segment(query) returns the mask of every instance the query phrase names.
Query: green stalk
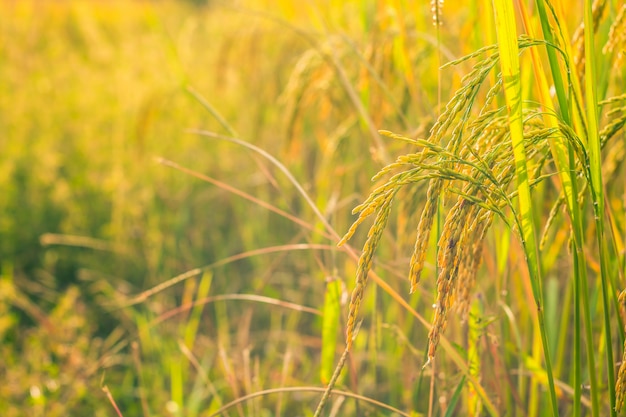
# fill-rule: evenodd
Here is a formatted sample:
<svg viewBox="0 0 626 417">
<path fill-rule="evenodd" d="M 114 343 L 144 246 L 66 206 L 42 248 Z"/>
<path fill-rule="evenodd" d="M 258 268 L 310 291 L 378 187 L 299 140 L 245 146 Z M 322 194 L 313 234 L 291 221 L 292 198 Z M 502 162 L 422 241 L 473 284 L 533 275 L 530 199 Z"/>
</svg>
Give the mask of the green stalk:
<svg viewBox="0 0 626 417">
<path fill-rule="evenodd" d="M 524 145 L 522 118 L 522 104 L 520 68 L 516 36 L 517 32 L 512 2 L 504 0 L 493 0 L 502 76 L 509 115 L 509 125 L 516 168 L 522 239 L 531 281 L 532 289 L 537 309 L 537 314 L 542 342 L 550 395 L 552 413 L 553 417 L 558 417 L 558 406 L 544 316 L 538 247 L 536 240 L 535 224 L 533 219 L 532 204 L 526 156 Z"/>
<path fill-rule="evenodd" d="M 591 399 L 593 417 L 599 417 L 599 390 L 596 373 L 591 316 L 591 311 L 589 302 L 587 268 L 583 246 L 584 238 L 583 233 L 582 214 L 578 204 L 573 204 L 570 209 L 570 216 L 572 220 L 575 246 L 574 257 L 575 319 L 575 340 L 574 344 L 575 372 L 574 387 L 575 391 L 574 402 L 574 410 L 580 412 L 581 379 L 580 358 L 580 301 L 582 300 L 585 336 Z M 570 168 L 575 166 L 575 161 L 571 145 L 569 149 Z M 577 184 L 573 180 L 573 191 L 577 196 Z M 574 173 L 573 169 L 569 171 Z M 577 416 L 581 414 L 573 414 Z"/>
<path fill-rule="evenodd" d="M 597 84 L 596 79 L 597 74 L 593 26 L 592 5 L 591 0 L 586 0 L 585 4 L 584 17 L 585 31 L 584 35 L 585 53 L 585 92 L 588 134 L 589 173 L 590 175 L 594 214 L 596 226 L 596 233 L 600 255 L 601 277 L 601 285 L 603 305 L 607 369 L 611 416 L 616 416 L 615 405 L 615 383 L 614 366 L 610 320 L 610 306 L 608 294 L 609 288 L 607 269 L 607 255 L 604 242 L 604 197 L 602 179 L 601 145 L 598 130 Z"/>
<path fill-rule="evenodd" d="M 585 328 L 587 360 L 590 380 L 592 411 L 592 416 L 599 417 L 598 387 L 595 366 L 592 326 L 587 289 L 587 269 L 584 251 L 583 220 L 577 200 L 578 190 L 576 179 L 576 162 L 572 146 L 568 143 L 564 144 L 562 138 L 556 138 L 551 143 L 551 150 L 560 175 L 561 181 L 566 198 L 568 212 L 572 225 L 574 241 L 574 309 L 575 319 L 574 342 L 574 380 L 573 417 L 581 416 L 580 403 L 582 382 L 580 340 L 580 302 L 582 299 Z M 547 46 L 547 52 L 561 117 L 565 123 L 575 129 L 570 113 L 570 105 L 567 98 L 567 92 L 558 62 L 555 49 Z M 544 0 L 536 1 L 544 38 L 551 44 L 556 43 L 546 11 Z M 545 82 L 539 84 L 542 88 L 542 102 L 546 106 L 550 101 Z M 540 67 L 537 72 L 539 76 L 543 74 Z M 538 59 L 535 60 L 541 65 Z"/>
<path fill-rule="evenodd" d="M 599 417 L 599 390 L 595 368 L 595 361 L 593 341 L 593 333 L 591 319 L 591 312 L 587 288 L 588 288 L 587 268 L 583 246 L 584 239 L 583 228 L 583 220 L 579 205 L 576 200 L 570 201 L 568 197 L 567 201 L 568 212 L 572 223 L 574 246 L 573 260 L 574 268 L 574 353 L 574 379 L 573 416 L 577 417 L 581 415 L 580 401 L 582 393 L 581 389 L 582 383 L 581 356 L 581 299 L 583 309 L 582 313 L 585 319 L 584 324 L 587 358 L 591 392 L 592 416 Z M 578 191 L 577 183 L 575 179 L 575 169 L 576 163 L 572 147 L 568 146 L 569 167 L 568 171 L 570 178 L 571 195 L 578 196 Z"/>
<path fill-rule="evenodd" d="M 571 125 L 569 111 L 569 107 L 562 75 L 559 68 L 557 55 L 555 49 L 548 47 L 546 47 L 547 52 L 557 97 L 559 103 L 561 116 L 566 124 Z M 537 8 L 540 17 L 540 21 L 544 38 L 551 44 L 555 44 L 555 41 L 545 8 L 544 0 L 536 0 Z"/>
</svg>

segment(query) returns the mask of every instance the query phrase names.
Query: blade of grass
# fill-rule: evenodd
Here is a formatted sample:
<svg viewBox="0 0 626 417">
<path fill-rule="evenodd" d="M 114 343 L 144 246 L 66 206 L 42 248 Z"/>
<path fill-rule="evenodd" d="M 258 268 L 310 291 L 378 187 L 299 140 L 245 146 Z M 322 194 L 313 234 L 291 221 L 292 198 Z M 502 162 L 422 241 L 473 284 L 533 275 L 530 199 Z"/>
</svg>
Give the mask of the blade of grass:
<svg viewBox="0 0 626 417">
<path fill-rule="evenodd" d="M 184 374 L 186 373 L 184 368 L 187 362 L 181 359 L 182 353 L 181 355 L 177 355 L 169 358 L 170 366 L 170 390 L 171 400 L 176 406 L 177 411 L 184 409 L 184 399 L 183 395 L 184 391 L 184 381 L 185 379 Z"/>
<path fill-rule="evenodd" d="M 193 367 L 198 376 L 202 382 L 206 387 L 212 396 L 212 402 L 216 403 L 218 407 L 223 405 L 222 399 L 217 389 L 211 380 L 208 374 L 206 366 L 203 366 L 198 359 L 188 347 L 187 347 L 182 340 L 178 340 L 178 346 L 182 354 L 186 357 L 189 362 Z M 209 411 L 213 407 L 209 407 Z M 145 412 L 144 415 L 148 415 Z"/>
<path fill-rule="evenodd" d="M 499 304 L 507 318 L 511 329 L 513 333 L 514 341 L 515 346 L 517 349 L 516 355 L 520 355 L 523 351 L 523 345 L 518 324 L 519 317 L 515 315 L 509 306 L 502 301 L 500 301 Z M 522 374 L 524 369 L 523 361 L 518 361 L 517 392 L 517 396 L 522 396 L 523 392 L 523 381 Z M 519 401 L 517 405 L 521 407 L 521 401 Z M 518 397 L 514 397 L 514 399 Z"/>
<path fill-rule="evenodd" d="M 185 327 L 185 332 L 184 341 L 185 345 L 193 348 L 200 323 L 203 310 L 203 305 L 193 303 L 194 307 L 192 311 Z M 212 282 L 212 274 L 210 271 L 203 274 L 195 294 L 196 301 L 208 296 Z"/>
<path fill-rule="evenodd" d="M 188 93 L 198 101 L 224 128 L 231 136 L 239 136 L 235 130 L 224 118 L 200 93 L 190 86 L 187 86 L 185 89 L 187 93 Z"/>
<path fill-rule="evenodd" d="M 466 377 L 464 376 L 463 376 L 460 381 L 452 396 L 444 417 L 453 417 L 457 402 L 461 396 L 463 385 L 464 387 Z"/>
<path fill-rule="evenodd" d="M 522 119 L 522 97 L 520 77 L 520 68 L 517 43 L 517 32 L 513 7 L 511 3 L 505 0 L 493 0 L 498 42 L 500 53 L 500 62 L 507 106 L 509 115 L 509 125 L 515 161 L 520 212 L 521 233 L 535 301 L 536 305 L 550 392 L 550 399 L 553 417 L 558 417 L 558 407 L 548 343 L 544 318 L 539 256 L 532 210 L 532 204 L 524 143 Z"/>
</svg>

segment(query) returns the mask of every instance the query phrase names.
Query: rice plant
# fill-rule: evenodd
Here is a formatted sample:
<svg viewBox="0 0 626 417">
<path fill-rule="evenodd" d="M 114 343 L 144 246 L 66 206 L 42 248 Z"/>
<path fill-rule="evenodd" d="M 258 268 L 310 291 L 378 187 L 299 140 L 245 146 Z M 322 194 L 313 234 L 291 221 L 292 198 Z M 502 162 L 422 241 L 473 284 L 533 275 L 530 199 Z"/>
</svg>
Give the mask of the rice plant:
<svg viewBox="0 0 626 417">
<path fill-rule="evenodd" d="M 434 360 L 439 341 L 447 326 L 450 311 L 456 308 L 462 321 L 467 319 L 472 294 L 487 232 L 496 218 L 517 234 L 524 252 L 533 297 L 526 302 L 536 307 L 536 318 L 542 343 L 544 365 L 549 392 L 551 414 L 557 416 L 563 405 L 557 394 L 546 324 L 541 255 L 537 241 L 536 206 L 530 193 L 543 181 L 559 176 L 562 197 L 557 198 L 556 205 L 567 204 L 575 251 L 573 255 L 574 270 L 569 279 L 574 282 L 575 319 L 578 326 L 582 313 L 586 329 L 587 365 L 590 378 L 591 415 L 616 415 L 623 405 L 623 370 L 615 386 L 612 328 L 614 319 L 622 330 L 620 316 L 612 316 L 619 287 L 617 278 L 623 276 L 623 265 L 612 274 L 608 269 L 610 254 L 621 252 L 614 240 L 607 244 L 601 150 L 616 132 L 612 126 L 623 128 L 624 122 L 612 110 L 605 121 L 605 128 L 599 128 L 598 107 L 619 99 L 620 95 L 599 103 L 597 96 L 598 84 L 619 83 L 619 79 L 600 80 L 596 67 L 594 30 L 583 30 L 584 54 L 577 50 L 577 60 L 572 57 L 558 12 L 560 5 L 547 4 L 553 14 L 548 18 L 543 1 L 537 1 L 545 39 L 518 36 L 513 7 L 506 2 L 493 2 L 498 43 L 446 65 L 456 65 L 469 59 L 477 60 L 425 139 L 416 139 L 386 132 L 380 133 L 415 145 L 416 151 L 399 157 L 373 177 L 373 182 L 388 176 L 353 213 L 360 216 L 338 245 L 345 243 L 368 216 L 376 214 L 360 259 L 347 322 L 346 349 L 351 350 L 357 318 L 373 256 L 388 218 L 391 206 L 400 189 L 421 182 L 428 182 L 428 190 L 416 234 L 417 238 L 408 273 L 411 291 L 416 289 L 421 277 L 435 217 L 440 207 L 448 208 L 437 243 L 437 295 L 428 340 L 427 366 Z M 554 102 L 547 91 L 538 53 L 531 54 L 538 86 L 528 91 L 540 95 L 540 100 L 522 92 L 522 76 L 519 56 L 544 46 L 548 51 L 558 102 Z M 575 335 L 572 415 L 581 415 L 581 335 L 577 327 Z M 593 335 L 588 292 L 601 291 L 602 341 Z M 601 24 L 603 1 L 585 3 L 585 28 L 596 28 Z M 595 284 L 588 284 L 585 255 L 589 247 L 599 252 L 600 270 Z M 581 232 L 586 202 L 590 202 L 596 230 L 595 240 L 585 241 Z M 605 353 L 605 368 L 596 367 L 597 351 Z M 605 375 L 607 382 L 603 390 L 598 386 L 597 374 Z M 495 84 L 484 86 L 490 72 L 496 72 Z M 580 72 L 571 64 L 582 60 L 583 55 L 586 64 Z M 612 56 L 606 56 L 605 66 L 613 67 Z M 610 31 L 620 24 L 621 11 Z M 439 9 L 434 7 L 435 23 L 439 18 Z M 488 408 L 490 415 L 500 415 L 494 408 Z M 603 48 L 608 51 L 613 41 L 609 40 Z M 478 94 L 481 88 L 488 91 L 482 98 Z M 600 407 L 600 397 L 610 406 Z M 467 382 L 469 391 L 474 389 L 473 382 Z M 494 98 L 503 92 L 505 100 Z M 477 405 L 470 405 L 473 415 Z M 511 188 L 515 178 L 518 186 Z M 585 98 L 579 93 L 584 88 Z"/>
</svg>

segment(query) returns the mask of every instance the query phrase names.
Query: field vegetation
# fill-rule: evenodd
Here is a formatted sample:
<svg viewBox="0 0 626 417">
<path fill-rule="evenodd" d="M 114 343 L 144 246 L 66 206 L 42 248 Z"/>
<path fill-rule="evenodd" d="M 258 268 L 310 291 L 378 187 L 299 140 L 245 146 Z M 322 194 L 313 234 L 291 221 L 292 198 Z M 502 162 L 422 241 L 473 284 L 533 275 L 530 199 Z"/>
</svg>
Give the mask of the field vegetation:
<svg viewBox="0 0 626 417">
<path fill-rule="evenodd" d="M 620 416 L 626 394 L 625 321 L 626 113 L 626 6 L 617 0 L 529 1 L 484 0 L 419 2 L 386 0 L 236 1 L 0 1 L 0 379 L 1 416 L 441 416 Z"/>
</svg>

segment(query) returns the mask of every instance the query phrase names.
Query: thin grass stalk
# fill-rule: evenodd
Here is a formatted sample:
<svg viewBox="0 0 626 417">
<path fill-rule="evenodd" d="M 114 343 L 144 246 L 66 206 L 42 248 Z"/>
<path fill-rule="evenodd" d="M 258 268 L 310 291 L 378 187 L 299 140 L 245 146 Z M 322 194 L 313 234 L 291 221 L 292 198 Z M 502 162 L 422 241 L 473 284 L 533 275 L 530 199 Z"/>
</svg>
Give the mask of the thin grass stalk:
<svg viewBox="0 0 626 417">
<path fill-rule="evenodd" d="M 236 137 L 239 135 L 236 131 L 225 119 L 219 112 L 215 107 L 214 107 L 197 91 L 191 86 L 187 86 L 185 89 L 188 94 L 189 94 L 199 102 L 219 123 L 228 132 L 230 136 Z"/>
<path fill-rule="evenodd" d="M 494 0 L 493 4 L 494 8 L 500 57 L 500 61 L 506 101 L 509 112 L 509 125 L 515 161 L 520 211 L 520 217 L 522 240 L 530 275 L 533 294 L 537 308 L 537 312 L 550 393 L 550 400 L 553 416 L 558 417 L 558 406 L 544 318 L 539 257 L 538 249 L 536 241 L 536 234 L 532 211 L 532 202 L 530 194 L 530 184 L 528 174 L 522 122 L 522 111 L 520 69 L 516 32 L 517 34 L 513 5 L 505 0 Z"/>
<path fill-rule="evenodd" d="M 230 409 L 255 398 L 266 396 L 271 394 L 288 393 L 324 392 L 324 388 L 313 386 L 304 386 L 300 387 L 286 387 L 270 389 L 252 393 L 240 397 L 223 406 L 219 409 L 209 415 L 208 417 L 216 417 L 222 415 L 222 416 Z M 338 396 L 339 395 L 351 398 L 371 404 L 375 406 L 389 411 L 393 414 L 397 414 L 404 417 L 411 417 L 410 415 L 402 411 L 387 404 L 368 397 L 363 396 L 347 391 L 336 390 Z"/>
<path fill-rule="evenodd" d="M 325 54 L 334 69 L 339 81 L 367 129 L 378 152 L 378 158 L 386 164 L 388 164 L 392 161 L 382 140 L 371 118 L 359 96 L 355 90 L 346 73 L 345 69 L 342 65 L 336 52 L 335 48 L 331 47 L 329 52 Z"/>
<path fill-rule="evenodd" d="M 594 26 L 592 1 L 585 1 L 584 18 L 585 30 L 584 34 L 585 54 L 585 94 L 587 114 L 589 166 L 597 241 L 600 254 L 600 270 L 606 352 L 607 370 L 611 416 L 616 416 L 615 380 L 610 318 L 609 285 L 607 253 L 604 242 L 604 196 L 602 178 L 601 146 L 598 125 L 597 86 L 596 79 L 597 75 L 594 36 Z"/>
</svg>

